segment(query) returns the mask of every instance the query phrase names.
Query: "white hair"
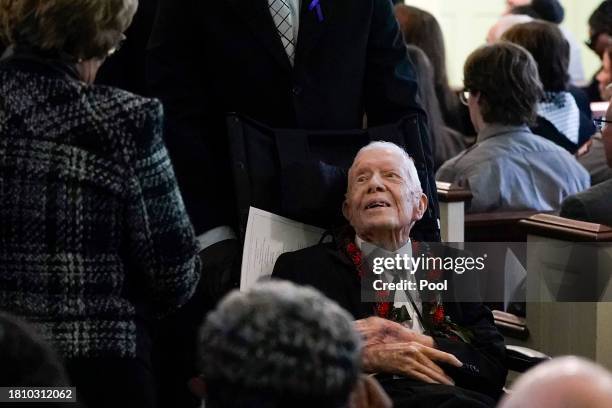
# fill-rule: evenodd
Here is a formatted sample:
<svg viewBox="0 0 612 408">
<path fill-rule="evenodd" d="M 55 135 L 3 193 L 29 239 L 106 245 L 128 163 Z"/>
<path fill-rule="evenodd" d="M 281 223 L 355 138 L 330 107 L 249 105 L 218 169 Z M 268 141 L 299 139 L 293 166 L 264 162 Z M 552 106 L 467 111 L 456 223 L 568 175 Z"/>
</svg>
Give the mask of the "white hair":
<svg viewBox="0 0 612 408">
<path fill-rule="evenodd" d="M 409 179 L 410 184 L 414 187 L 414 191 L 421 193 L 423 192 L 421 184 L 414 161 L 404 149 L 397 145 L 391 142 L 381 141 L 374 141 L 365 146 L 360 149 L 355 157 L 355 161 L 359 155 L 368 151 L 377 150 L 392 150 L 398 153 L 403 159 L 405 169 Z"/>
<path fill-rule="evenodd" d="M 554 408 L 573 407 L 590 408 L 609 407 L 612 402 L 612 374 L 604 368 L 583 358 L 568 356 L 554 359 L 548 362 L 540 364 L 523 375 L 513 384 L 511 393 L 500 403 L 500 408 L 518 408 L 528 406 L 535 406 L 543 408 Z"/>
<path fill-rule="evenodd" d="M 519 14 L 516 15 L 510 14 L 501 17 L 490 29 L 487 36 L 487 43 L 489 44 L 493 43 L 497 41 L 501 38 L 504 33 L 514 26 L 517 25 L 533 21 L 534 19 L 530 16 Z"/>
</svg>

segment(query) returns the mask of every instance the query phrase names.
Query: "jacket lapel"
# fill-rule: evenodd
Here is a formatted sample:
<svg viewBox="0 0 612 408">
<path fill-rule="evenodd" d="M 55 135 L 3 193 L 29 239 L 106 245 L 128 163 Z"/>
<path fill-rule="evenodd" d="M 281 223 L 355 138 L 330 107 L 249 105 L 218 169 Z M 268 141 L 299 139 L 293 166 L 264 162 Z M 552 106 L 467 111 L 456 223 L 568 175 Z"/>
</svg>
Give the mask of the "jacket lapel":
<svg viewBox="0 0 612 408">
<path fill-rule="evenodd" d="M 320 40 L 327 27 L 331 24 L 331 19 L 338 0 L 301 0 L 300 24 L 298 36 L 298 42 L 296 52 L 296 65 L 307 58 L 310 53 Z M 310 6 L 318 3 L 321 10 L 320 14 L 315 7 Z"/>
<path fill-rule="evenodd" d="M 280 39 L 275 25 L 270 13 L 267 0 L 228 0 L 233 6 L 237 14 L 243 18 L 253 33 L 271 54 L 274 59 L 285 69 L 291 70 L 291 64 Z"/>
</svg>

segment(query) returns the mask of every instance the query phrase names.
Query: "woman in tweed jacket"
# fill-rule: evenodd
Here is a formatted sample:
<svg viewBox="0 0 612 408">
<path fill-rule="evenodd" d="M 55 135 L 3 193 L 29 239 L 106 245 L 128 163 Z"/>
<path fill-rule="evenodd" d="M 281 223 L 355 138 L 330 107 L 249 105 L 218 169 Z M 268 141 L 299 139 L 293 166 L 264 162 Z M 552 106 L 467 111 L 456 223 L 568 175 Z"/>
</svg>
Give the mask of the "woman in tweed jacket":
<svg viewBox="0 0 612 408">
<path fill-rule="evenodd" d="M 152 317 L 167 314 L 190 300 L 199 279 L 199 263 L 193 230 L 184 207 L 162 137 L 162 107 L 157 100 L 147 99 L 113 88 L 91 85 L 103 60 L 115 50 L 136 9 L 137 0 L 5 0 L 0 7 L 0 22 L 8 43 L 14 47 L 13 55 L 0 62 L 0 307 L 32 322 L 65 359 L 69 373 L 89 406 L 109 406 L 121 389 L 132 394 L 131 406 L 154 406 L 153 382 L 150 370 L 150 339 L 147 328 Z"/>
</svg>

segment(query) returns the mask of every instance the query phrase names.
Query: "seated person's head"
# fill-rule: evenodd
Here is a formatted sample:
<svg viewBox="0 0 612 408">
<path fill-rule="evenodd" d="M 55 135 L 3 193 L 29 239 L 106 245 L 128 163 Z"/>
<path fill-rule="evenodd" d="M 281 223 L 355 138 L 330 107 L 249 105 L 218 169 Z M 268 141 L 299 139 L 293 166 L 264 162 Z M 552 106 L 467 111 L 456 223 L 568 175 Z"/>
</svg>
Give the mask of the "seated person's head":
<svg viewBox="0 0 612 408">
<path fill-rule="evenodd" d="M 499 40 L 506 31 L 515 26 L 532 21 L 534 18 L 529 15 L 521 13 L 522 14 L 508 14 L 503 16 L 489 29 L 486 40 L 486 44 L 491 44 Z"/>
<path fill-rule="evenodd" d="M 264 407 L 268 408 L 301 407 L 331 408 L 344 406 L 357 381 L 360 370 L 360 339 L 353 328 L 351 316 L 339 306 L 310 287 L 299 287 L 286 281 L 273 281 L 257 285 L 245 292 L 234 291 L 224 298 L 213 312 L 208 315 L 200 334 L 201 371 L 206 385 L 206 406 L 210 408 L 223 407 Z"/>
<path fill-rule="evenodd" d="M 0 6 L 0 24 L 3 28 L 2 34 L 7 45 L 13 46 L 17 52 L 25 51 L 48 58 L 76 64 L 84 81 L 92 82 L 98 69 L 106 57 L 114 52 L 125 37 L 123 33 L 130 24 L 138 6 L 138 0 L 3 0 Z"/>
<path fill-rule="evenodd" d="M 559 0 L 532 0 L 532 6 L 541 18 L 546 21 L 556 24 L 560 24 L 563 22 L 565 15 L 565 11 L 563 6 Z"/>
<path fill-rule="evenodd" d="M 469 109 L 472 122 L 476 130 L 480 131 L 487 125 L 491 124 L 511 126 L 520 126 L 533 123 L 537 115 L 537 104 L 543 95 L 543 91 L 534 59 L 523 47 L 507 42 L 499 42 L 489 45 L 480 47 L 469 56 L 464 67 L 464 85 L 469 94 L 466 103 Z"/>
<path fill-rule="evenodd" d="M 421 219 L 427 207 L 427 197 L 423 192 L 413 160 L 409 156 L 403 149 L 393 143 L 383 142 L 373 142 L 359 151 L 348 173 L 348 184 L 346 196 L 343 206 L 343 213 L 360 238 L 389 250 L 394 250 L 407 243 L 411 228 L 415 222 Z"/>
<path fill-rule="evenodd" d="M 33 330 L 24 323 L 4 313 L 0 313 L 0 386 L 42 387 L 57 386 L 67 386 L 69 383 L 59 359 L 53 350 L 35 334 Z"/>
<path fill-rule="evenodd" d="M 448 83 L 446 68 L 446 56 L 444 38 L 440 25 L 434 16 L 430 13 L 419 8 L 403 4 L 397 4 L 394 9 L 405 43 L 418 47 L 423 50 L 431 62 L 436 83 Z"/>
<path fill-rule="evenodd" d="M 507 11 L 509 11 L 516 7 L 526 6 L 531 4 L 533 0 L 506 0 Z"/>
<path fill-rule="evenodd" d="M 605 50 L 603 57 L 603 64 L 602 68 L 598 74 L 596 78 L 598 82 L 599 89 L 602 100 L 606 101 L 612 98 L 612 45 Z"/>
<path fill-rule="evenodd" d="M 612 406 L 612 375 L 605 369 L 584 359 L 573 357 L 563 357 L 540 364 L 520 377 L 512 387 L 511 394 L 502 401 L 500 408 L 519 408 L 528 407 L 551 408 L 606 408 Z"/>
<path fill-rule="evenodd" d="M 606 48 L 612 46 L 612 1 L 608 0 L 604 0 L 591 15 L 589 19 L 589 30 L 590 38 L 588 44 L 591 49 L 602 59 Z"/>
<path fill-rule="evenodd" d="M 535 21 L 517 25 L 511 28 L 503 34 L 502 39 L 524 47 L 532 55 L 536 62 L 538 67 L 538 71 L 544 90 L 548 92 L 562 92 L 567 90 L 570 78 L 568 72 L 570 53 L 570 49 L 569 44 L 558 27 L 554 24 L 543 21 Z"/>
</svg>

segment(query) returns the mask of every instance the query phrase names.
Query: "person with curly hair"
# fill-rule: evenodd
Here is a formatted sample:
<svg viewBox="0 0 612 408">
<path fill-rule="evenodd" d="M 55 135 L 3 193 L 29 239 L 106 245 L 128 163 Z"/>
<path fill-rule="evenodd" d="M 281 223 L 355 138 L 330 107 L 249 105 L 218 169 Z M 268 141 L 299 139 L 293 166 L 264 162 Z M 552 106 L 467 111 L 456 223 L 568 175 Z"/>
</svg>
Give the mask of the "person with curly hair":
<svg viewBox="0 0 612 408">
<path fill-rule="evenodd" d="M 361 369 L 361 341 L 348 312 L 313 288 L 298 286 L 290 282 L 277 280 L 258 284 L 245 292 L 233 291 L 222 300 L 214 311 L 208 315 L 201 329 L 199 343 L 201 373 L 206 385 L 206 406 L 212 408 L 266 407 L 271 408 L 291 407 L 298 408 L 304 407 L 337 408 L 346 406 L 350 394 L 357 384 Z"/>
</svg>

